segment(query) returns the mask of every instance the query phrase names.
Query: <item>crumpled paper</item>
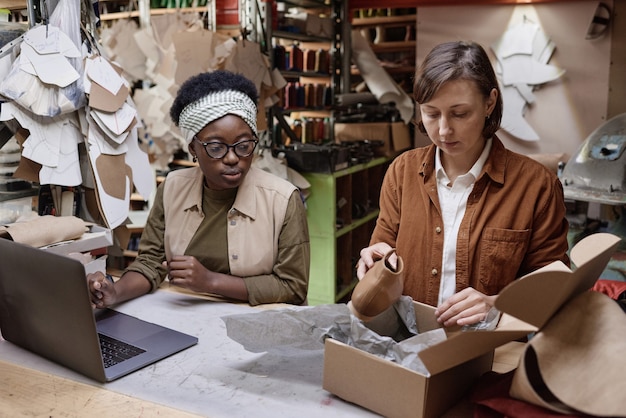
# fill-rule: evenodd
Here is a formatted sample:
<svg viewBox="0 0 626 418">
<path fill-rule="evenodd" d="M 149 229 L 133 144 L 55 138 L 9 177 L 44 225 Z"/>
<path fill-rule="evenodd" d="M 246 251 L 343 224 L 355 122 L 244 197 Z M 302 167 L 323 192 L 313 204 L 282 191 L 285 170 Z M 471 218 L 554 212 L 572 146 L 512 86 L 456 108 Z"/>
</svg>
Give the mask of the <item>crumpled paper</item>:
<svg viewBox="0 0 626 418">
<path fill-rule="evenodd" d="M 331 338 L 398 364 L 425 375 L 430 376 L 418 355 L 420 351 L 447 338 L 444 329 L 436 329 L 420 333 L 416 326 L 412 300 L 409 296 L 404 296 L 390 308 L 371 321 L 366 323 L 352 315 L 346 304 L 331 304 L 306 307 L 295 307 L 244 314 L 229 315 L 222 318 L 226 326 L 228 337 L 241 344 L 248 351 L 256 353 L 267 352 L 284 356 L 296 356 L 318 350 L 323 351 L 325 338 Z"/>
</svg>

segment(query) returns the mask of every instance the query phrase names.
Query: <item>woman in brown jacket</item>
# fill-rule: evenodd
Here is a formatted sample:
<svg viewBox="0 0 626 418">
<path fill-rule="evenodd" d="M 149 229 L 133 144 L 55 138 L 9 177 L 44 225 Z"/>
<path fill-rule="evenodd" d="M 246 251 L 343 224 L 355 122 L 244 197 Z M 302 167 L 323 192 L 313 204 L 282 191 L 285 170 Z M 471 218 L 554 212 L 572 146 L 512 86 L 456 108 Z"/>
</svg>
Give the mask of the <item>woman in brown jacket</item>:
<svg viewBox="0 0 626 418">
<path fill-rule="evenodd" d="M 437 45 L 426 57 L 418 71 L 413 92 L 422 118 L 418 126 L 434 143 L 426 147 L 407 151 L 395 159 L 388 170 L 381 191 L 379 217 L 368 247 L 363 249 L 357 267 L 359 280 L 372 265 L 393 247 L 404 262 L 404 293 L 415 300 L 437 306 L 436 315 L 445 326 L 471 324 L 482 320 L 493 305 L 498 292 L 514 279 L 557 260 L 569 264 L 567 235 L 568 229 L 562 186 L 556 175 L 538 162 L 506 149 L 496 135 L 502 116 L 502 100 L 497 78 L 485 50 L 474 42 L 451 42 Z"/>
</svg>

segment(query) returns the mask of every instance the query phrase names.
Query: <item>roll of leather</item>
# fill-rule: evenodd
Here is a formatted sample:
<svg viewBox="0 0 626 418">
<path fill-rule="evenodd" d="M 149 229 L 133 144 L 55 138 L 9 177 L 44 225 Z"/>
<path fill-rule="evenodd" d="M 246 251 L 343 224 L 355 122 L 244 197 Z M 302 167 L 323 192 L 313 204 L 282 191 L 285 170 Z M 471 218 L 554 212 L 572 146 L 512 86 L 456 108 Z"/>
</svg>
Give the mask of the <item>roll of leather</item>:
<svg viewBox="0 0 626 418">
<path fill-rule="evenodd" d="M 304 85 L 305 91 L 305 106 L 308 107 L 314 107 L 316 99 L 315 94 L 315 88 L 313 84 L 308 83 Z"/>
<path fill-rule="evenodd" d="M 303 51 L 295 44 L 290 47 L 289 54 L 289 70 L 294 71 L 303 71 Z"/>
<path fill-rule="evenodd" d="M 296 87 L 295 83 L 291 82 L 289 82 L 285 88 L 284 105 L 285 108 L 288 109 L 297 107 L 296 92 Z"/>
<path fill-rule="evenodd" d="M 305 91 L 304 86 L 299 83 L 296 83 L 296 106 L 299 107 L 304 108 L 305 106 Z"/>
<path fill-rule="evenodd" d="M 332 91 L 331 87 L 324 85 L 323 91 L 323 95 L 322 104 L 324 107 L 328 106 L 332 106 L 333 101 L 332 98 Z"/>
<path fill-rule="evenodd" d="M 286 68 L 286 56 L 285 47 L 281 45 L 276 45 L 274 48 L 274 64 L 278 69 L 283 70 Z"/>
<path fill-rule="evenodd" d="M 321 73 L 326 74 L 330 73 L 329 60 L 329 54 L 327 50 L 323 49 L 316 50 L 316 60 L 315 71 Z"/>
<path fill-rule="evenodd" d="M 316 51 L 311 49 L 305 49 L 307 50 L 303 50 L 304 60 L 304 67 L 305 71 L 309 71 L 313 72 L 315 71 L 316 61 Z"/>
<path fill-rule="evenodd" d="M 315 95 L 313 107 L 324 107 L 324 91 L 325 85 L 320 83 L 314 85 L 315 89 Z"/>
</svg>

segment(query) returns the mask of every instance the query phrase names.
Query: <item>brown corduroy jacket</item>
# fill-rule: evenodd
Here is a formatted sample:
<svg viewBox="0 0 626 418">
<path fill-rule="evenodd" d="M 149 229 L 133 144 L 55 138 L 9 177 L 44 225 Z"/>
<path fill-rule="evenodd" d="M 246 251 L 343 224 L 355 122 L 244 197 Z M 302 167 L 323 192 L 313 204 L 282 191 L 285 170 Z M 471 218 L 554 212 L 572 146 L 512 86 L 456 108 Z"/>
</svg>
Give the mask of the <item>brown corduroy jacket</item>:
<svg viewBox="0 0 626 418">
<path fill-rule="evenodd" d="M 498 138 L 494 136 L 491 152 L 468 198 L 466 212 L 460 226 L 456 248 L 456 291 L 470 286 L 487 295 L 494 295 L 514 279 L 560 259 L 569 266 L 567 233 L 568 229 L 562 186 L 556 175 L 541 164 L 529 158 L 506 149 Z M 440 282 L 444 232 L 434 167 L 436 146 L 430 146 L 404 152 L 395 159 L 385 175 L 380 198 L 380 214 L 369 244 L 385 242 L 395 248 L 404 261 L 404 294 L 411 296 L 414 300 L 433 305 L 437 304 Z"/>
</svg>

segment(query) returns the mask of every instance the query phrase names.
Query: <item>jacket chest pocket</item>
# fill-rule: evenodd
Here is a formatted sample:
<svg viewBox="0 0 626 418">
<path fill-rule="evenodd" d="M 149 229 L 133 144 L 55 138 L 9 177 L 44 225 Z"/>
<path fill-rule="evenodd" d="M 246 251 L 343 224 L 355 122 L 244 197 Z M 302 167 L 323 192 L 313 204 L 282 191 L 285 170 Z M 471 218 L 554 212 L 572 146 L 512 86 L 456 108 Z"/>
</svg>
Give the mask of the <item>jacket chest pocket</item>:
<svg viewBox="0 0 626 418">
<path fill-rule="evenodd" d="M 516 279 L 517 273 L 524 258 L 528 247 L 528 243 L 531 233 L 531 229 L 523 230 L 500 229 L 494 228 L 486 228 L 483 233 L 480 245 L 480 258 L 479 263 L 480 285 L 483 289 L 477 289 L 488 295 L 495 295 L 506 285 Z"/>
</svg>

